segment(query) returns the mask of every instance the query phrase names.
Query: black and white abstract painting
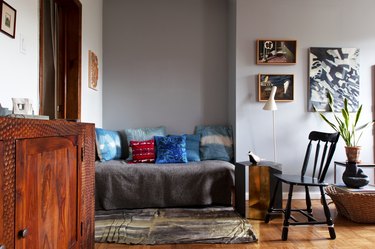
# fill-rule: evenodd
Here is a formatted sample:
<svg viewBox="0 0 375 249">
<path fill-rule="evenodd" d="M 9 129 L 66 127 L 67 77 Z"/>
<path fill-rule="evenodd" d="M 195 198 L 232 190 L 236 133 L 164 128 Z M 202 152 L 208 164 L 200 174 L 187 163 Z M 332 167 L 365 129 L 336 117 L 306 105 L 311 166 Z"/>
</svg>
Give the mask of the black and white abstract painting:
<svg viewBox="0 0 375 249">
<path fill-rule="evenodd" d="M 331 93 L 334 99 L 334 111 L 339 111 L 343 108 L 344 99 L 348 98 L 348 107 L 351 112 L 358 110 L 359 106 L 359 49 L 355 48 L 319 48 L 315 47 L 310 49 L 309 60 L 309 73 L 310 91 L 309 110 L 314 112 L 314 107 L 319 111 L 329 111 L 327 92 Z"/>
</svg>

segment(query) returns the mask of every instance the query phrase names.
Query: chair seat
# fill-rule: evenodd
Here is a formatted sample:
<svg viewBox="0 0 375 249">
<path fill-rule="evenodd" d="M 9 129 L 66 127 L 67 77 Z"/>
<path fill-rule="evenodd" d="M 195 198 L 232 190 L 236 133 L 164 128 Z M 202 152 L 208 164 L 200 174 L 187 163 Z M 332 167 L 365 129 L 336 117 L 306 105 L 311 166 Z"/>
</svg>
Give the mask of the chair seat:
<svg viewBox="0 0 375 249">
<path fill-rule="evenodd" d="M 306 176 L 301 177 L 300 175 L 296 175 L 278 174 L 274 174 L 274 176 L 281 180 L 281 181 L 285 183 L 298 185 L 309 186 L 328 186 L 329 184 L 324 182 L 320 183 L 318 179 L 314 177 Z"/>
</svg>

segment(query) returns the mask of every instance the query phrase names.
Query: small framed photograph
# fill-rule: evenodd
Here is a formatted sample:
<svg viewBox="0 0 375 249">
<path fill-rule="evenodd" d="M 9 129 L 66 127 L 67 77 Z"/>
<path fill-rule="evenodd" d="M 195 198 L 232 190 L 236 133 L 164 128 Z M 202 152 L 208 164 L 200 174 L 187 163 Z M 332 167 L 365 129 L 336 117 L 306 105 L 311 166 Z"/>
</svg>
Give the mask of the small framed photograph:
<svg viewBox="0 0 375 249">
<path fill-rule="evenodd" d="M 297 42 L 296 40 L 283 40 L 261 39 L 257 39 L 257 53 L 256 64 L 270 64 L 283 65 L 296 64 L 296 60 Z"/>
<path fill-rule="evenodd" d="M 266 101 L 269 99 L 272 87 L 276 85 L 277 89 L 275 96 L 275 101 L 281 102 L 292 101 L 294 100 L 294 74 L 258 74 L 258 101 Z"/>
<path fill-rule="evenodd" d="M 12 98 L 13 106 L 13 114 L 31 115 L 32 115 L 33 111 L 31 100 L 27 98 Z"/>
<path fill-rule="evenodd" d="M 0 6 L 0 11 L 1 21 L 0 30 L 7 35 L 13 38 L 15 38 L 16 20 L 16 10 L 8 4 L 5 2 L 0 0 L 1 5 Z"/>
</svg>

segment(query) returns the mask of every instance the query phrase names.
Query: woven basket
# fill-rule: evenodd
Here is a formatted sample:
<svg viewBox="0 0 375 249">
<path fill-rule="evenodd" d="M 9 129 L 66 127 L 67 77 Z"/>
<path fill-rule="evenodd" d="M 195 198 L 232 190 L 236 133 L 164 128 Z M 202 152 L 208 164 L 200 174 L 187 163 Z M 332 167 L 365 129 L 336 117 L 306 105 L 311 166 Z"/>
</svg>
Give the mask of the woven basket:
<svg viewBox="0 0 375 249">
<path fill-rule="evenodd" d="M 350 220 L 359 223 L 375 223 L 375 193 L 353 193 L 341 190 L 333 186 L 329 186 L 325 189 L 327 194 L 331 197 L 337 209 L 338 213 L 344 216 Z"/>
</svg>

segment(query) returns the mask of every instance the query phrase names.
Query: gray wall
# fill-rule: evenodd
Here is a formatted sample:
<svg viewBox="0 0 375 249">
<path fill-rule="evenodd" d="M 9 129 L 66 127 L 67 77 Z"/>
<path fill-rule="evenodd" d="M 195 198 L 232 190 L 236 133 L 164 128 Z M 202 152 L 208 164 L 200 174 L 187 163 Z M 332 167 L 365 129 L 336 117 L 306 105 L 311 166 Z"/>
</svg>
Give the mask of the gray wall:
<svg viewBox="0 0 375 249">
<path fill-rule="evenodd" d="M 228 37 L 228 59 L 229 63 L 228 70 L 228 82 L 229 80 L 228 89 L 228 105 L 229 119 L 229 123 L 233 125 L 233 128 L 235 128 L 236 120 L 236 87 L 235 89 L 236 81 L 236 0 L 228 0 L 228 11 L 229 15 L 228 20 L 228 30 L 229 28 Z M 233 129 L 234 144 L 235 143 L 236 129 Z M 236 146 L 235 149 L 236 151 Z"/>
<path fill-rule="evenodd" d="M 166 125 L 169 133 L 191 132 L 196 124 L 235 122 L 236 161 L 247 160 L 247 151 L 251 149 L 263 158 L 272 160 L 272 113 L 262 110 L 264 103 L 257 102 L 257 74 L 262 73 L 290 73 L 295 75 L 295 101 L 288 103 L 279 103 L 276 117 L 277 160 L 283 164 L 284 173 L 299 173 L 306 144 L 306 138 L 310 130 L 333 131 L 315 113 L 307 112 L 308 72 L 308 47 L 360 47 L 360 102 L 364 105 L 362 121 L 372 119 L 373 85 L 374 78 L 372 68 L 375 64 L 375 33 L 371 31 L 371 24 L 375 23 L 375 0 L 354 1 L 350 0 L 282 0 L 219 0 L 105 0 L 104 5 L 104 96 L 103 123 L 105 128 L 120 129 L 131 127 Z M 264 38 L 285 39 L 297 39 L 297 64 L 288 66 L 263 66 L 255 64 L 256 40 Z M 373 161 L 373 136 L 369 130 L 362 138 L 362 161 Z M 345 160 L 344 143 L 340 140 L 334 160 Z M 332 180 L 334 172 L 330 171 L 327 179 Z"/>
<path fill-rule="evenodd" d="M 295 101 L 288 103 L 278 103 L 276 114 L 277 160 L 283 164 L 283 172 L 288 173 L 299 173 L 309 131 L 315 130 L 334 131 L 324 123 L 316 113 L 307 112 L 308 72 L 308 47 L 353 47 L 360 48 L 360 101 L 363 105 L 362 123 L 372 119 L 373 87 L 372 67 L 375 63 L 375 33 L 370 28 L 375 22 L 375 1 L 371 0 L 354 1 L 350 0 L 259 0 L 255 1 L 237 0 L 236 51 L 236 122 L 236 154 L 237 160 L 247 160 L 247 152 L 250 148 L 263 158 L 273 159 L 272 134 L 272 112 L 262 110 L 264 103 L 257 102 L 257 74 L 262 73 L 280 73 L 295 74 Z M 284 39 L 297 39 L 297 64 L 289 66 L 255 65 L 256 39 L 267 39 L 265 38 Z M 373 162 L 373 134 L 368 130 L 362 138 L 360 143 L 363 147 L 362 156 L 362 161 Z M 334 160 L 345 160 L 344 144 L 342 140 L 338 144 Z M 333 169 L 328 174 L 328 179 L 333 180 Z M 368 174 L 373 177 L 371 169 Z"/>
<path fill-rule="evenodd" d="M 103 127 L 110 129 L 121 129 L 135 127 L 148 127 L 166 125 L 168 133 L 192 132 L 196 124 L 223 124 L 228 123 L 228 51 L 227 45 L 228 39 L 228 13 L 227 0 L 105 0 L 104 5 L 104 25 L 103 29 L 104 57 L 103 114 Z"/>
</svg>

